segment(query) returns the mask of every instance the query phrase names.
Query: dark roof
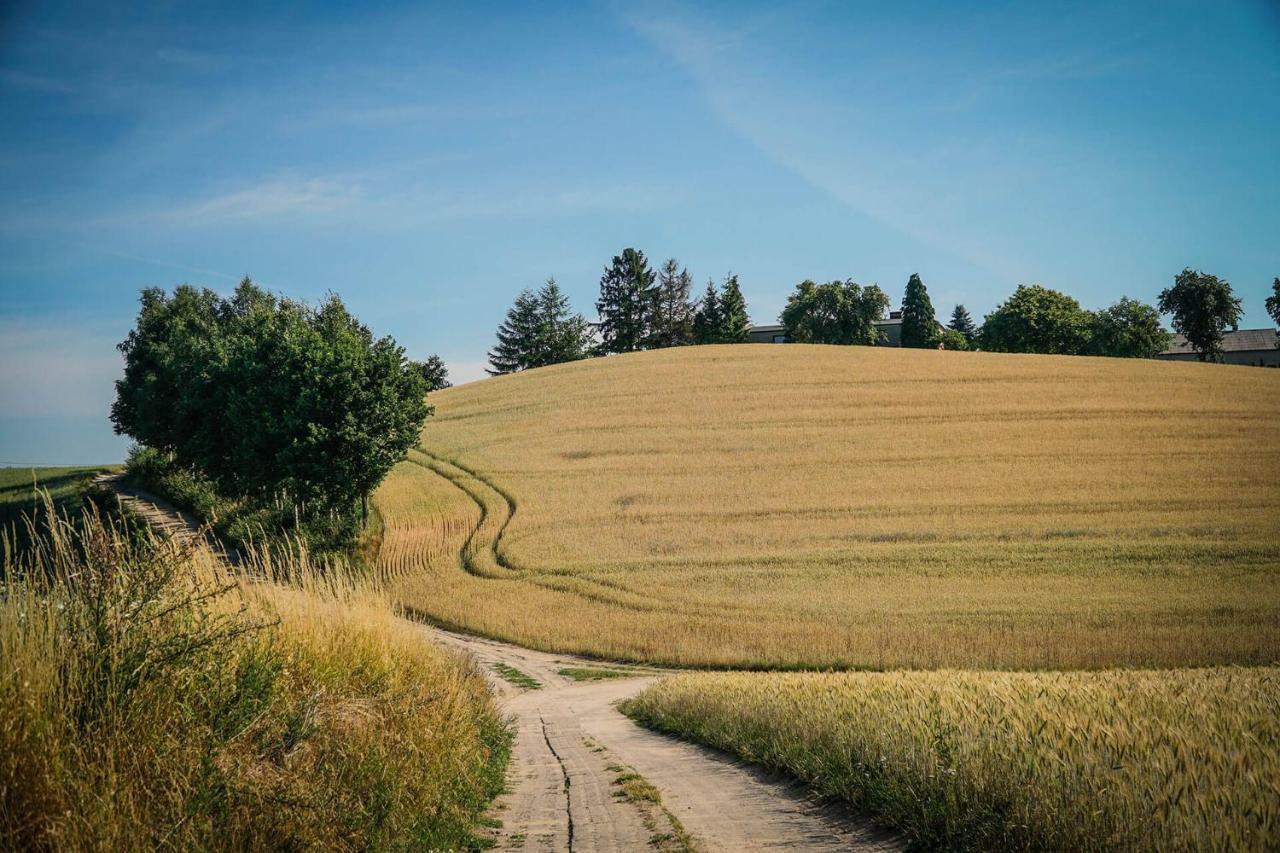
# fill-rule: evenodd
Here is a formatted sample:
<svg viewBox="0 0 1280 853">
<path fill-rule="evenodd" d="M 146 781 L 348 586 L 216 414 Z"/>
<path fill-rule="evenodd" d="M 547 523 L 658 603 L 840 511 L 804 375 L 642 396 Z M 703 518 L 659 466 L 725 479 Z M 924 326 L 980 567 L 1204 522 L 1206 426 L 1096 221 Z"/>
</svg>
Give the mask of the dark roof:
<svg viewBox="0 0 1280 853">
<path fill-rule="evenodd" d="M 1259 351 L 1274 350 L 1277 345 L 1277 333 L 1275 329 L 1252 329 L 1224 332 L 1223 352 Z M 1168 348 L 1161 355 L 1194 354 L 1194 351 L 1183 335 L 1175 334 Z"/>
</svg>

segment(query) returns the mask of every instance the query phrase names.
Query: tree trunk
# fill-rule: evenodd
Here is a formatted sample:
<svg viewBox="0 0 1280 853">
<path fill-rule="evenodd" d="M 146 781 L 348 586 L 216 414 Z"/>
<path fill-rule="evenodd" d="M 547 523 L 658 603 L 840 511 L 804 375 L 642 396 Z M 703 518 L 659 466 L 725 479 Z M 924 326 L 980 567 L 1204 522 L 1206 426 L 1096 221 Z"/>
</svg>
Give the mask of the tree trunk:
<svg viewBox="0 0 1280 853">
<path fill-rule="evenodd" d="M 368 492 L 364 492 L 361 499 L 362 505 L 362 527 L 367 527 L 368 515 Z"/>
</svg>

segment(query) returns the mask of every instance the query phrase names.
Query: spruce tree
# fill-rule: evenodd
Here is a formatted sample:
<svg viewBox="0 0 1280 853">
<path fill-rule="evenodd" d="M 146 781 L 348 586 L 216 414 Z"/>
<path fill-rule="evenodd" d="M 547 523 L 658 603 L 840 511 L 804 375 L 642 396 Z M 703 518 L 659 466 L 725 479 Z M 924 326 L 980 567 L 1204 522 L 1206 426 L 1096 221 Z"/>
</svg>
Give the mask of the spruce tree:
<svg viewBox="0 0 1280 853">
<path fill-rule="evenodd" d="M 488 355 L 490 367 L 485 370 L 491 375 L 507 374 L 534 366 L 529 362 L 538 345 L 541 311 L 538 297 L 531 291 L 526 289 L 519 294 L 497 331 L 497 345 Z"/>
<path fill-rule="evenodd" d="M 714 281 L 709 279 L 703 297 L 700 301 L 694 314 L 693 323 L 693 334 L 694 342 L 698 344 L 705 344 L 718 343 L 722 323 L 719 297 Z"/>
<path fill-rule="evenodd" d="M 912 274 L 907 285 L 902 308 L 901 347 L 935 348 L 940 340 L 933 307 L 926 288 L 918 274 Z"/>
<path fill-rule="evenodd" d="M 663 265 L 658 274 L 658 279 L 651 319 L 651 329 L 648 347 L 659 348 L 686 345 L 694 342 L 693 324 L 694 320 L 694 307 L 690 302 L 691 277 L 686 269 L 681 269 L 675 258 L 669 258 Z"/>
<path fill-rule="evenodd" d="M 608 354 L 630 352 L 643 349 L 649 340 L 653 306 L 655 298 L 655 273 L 651 270 L 643 253 L 632 248 L 626 248 L 621 255 L 613 258 L 610 266 L 605 268 L 600 284 L 600 297 L 596 304 L 600 322 L 601 352 Z"/>
<path fill-rule="evenodd" d="M 963 304 L 956 304 L 948 328 L 961 334 L 968 344 L 972 344 L 977 334 L 977 327 L 966 308 Z"/>
<path fill-rule="evenodd" d="M 539 308 L 539 331 L 537 348 L 529 366 L 540 366 L 578 360 L 586 357 L 590 348 L 590 326 L 581 314 L 573 314 L 569 300 L 552 277 L 541 288 L 537 297 Z"/>
<path fill-rule="evenodd" d="M 720 320 L 719 341 L 725 343 L 738 343 L 747 341 L 750 328 L 750 322 L 744 297 L 740 289 L 737 276 L 730 274 L 726 278 L 719 297 Z"/>
</svg>

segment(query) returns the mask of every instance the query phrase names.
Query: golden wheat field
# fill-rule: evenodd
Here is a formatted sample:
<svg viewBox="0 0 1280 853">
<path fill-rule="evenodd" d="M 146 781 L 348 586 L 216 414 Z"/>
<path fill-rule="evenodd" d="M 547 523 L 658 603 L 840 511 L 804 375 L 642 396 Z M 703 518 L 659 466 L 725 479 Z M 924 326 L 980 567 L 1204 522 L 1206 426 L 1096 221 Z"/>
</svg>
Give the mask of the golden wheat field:
<svg viewBox="0 0 1280 853">
<path fill-rule="evenodd" d="M 388 478 L 374 501 L 384 525 L 380 562 L 401 605 L 433 619 L 532 646 L 626 659 L 701 666 L 927 668 L 1086 668 L 1274 663 L 1280 652 L 1280 371 L 1152 361 L 846 347 L 741 345 L 683 348 L 571 363 L 436 392 L 420 448 Z"/>
<path fill-rule="evenodd" d="M 904 832 L 908 839 L 927 849 L 1130 850 L 1265 850 L 1280 846 L 1280 668 L 1265 667 L 1092 673 L 980 673 L 949 671 L 877 673 L 689 674 L 666 679 L 624 705 L 624 710 L 645 724 L 697 740 L 800 778 L 820 794 L 847 802 Z"/>
</svg>

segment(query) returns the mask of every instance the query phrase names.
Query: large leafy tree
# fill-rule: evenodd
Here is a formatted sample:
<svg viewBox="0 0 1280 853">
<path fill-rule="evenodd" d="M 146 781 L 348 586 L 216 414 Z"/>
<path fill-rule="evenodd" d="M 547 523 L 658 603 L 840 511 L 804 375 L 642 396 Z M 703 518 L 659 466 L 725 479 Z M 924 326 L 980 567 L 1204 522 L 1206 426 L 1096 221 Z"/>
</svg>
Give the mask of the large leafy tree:
<svg viewBox="0 0 1280 853">
<path fill-rule="evenodd" d="M 881 342 L 882 336 L 875 322 L 882 319 L 890 304 L 888 296 L 876 285 L 862 286 L 850 279 L 846 281 L 837 280 L 822 284 L 807 280 L 797 285 L 779 317 L 790 341 L 801 343 L 876 345 Z"/>
<path fill-rule="evenodd" d="M 1098 312 L 1094 316 L 1089 352 L 1097 355 L 1136 358 L 1153 358 L 1168 347 L 1171 336 L 1161 323 L 1159 311 L 1154 307 L 1133 299 L 1125 297 L 1113 305 Z"/>
<path fill-rule="evenodd" d="M 940 341 L 938 325 L 932 304 L 926 288 L 918 274 L 912 274 L 907 285 L 902 310 L 901 346 L 915 348 L 936 348 Z"/>
<path fill-rule="evenodd" d="M 1157 305 L 1161 311 L 1172 315 L 1172 323 L 1174 330 L 1184 335 L 1201 361 L 1220 361 L 1222 357 L 1223 333 L 1228 326 L 1235 330 L 1242 315 L 1242 301 L 1235 297 L 1229 283 L 1211 274 L 1186 268 L 1175 277 L 1174 285 L 1162 291 Z"/>
<path fill-rule="evenodd" d="M 532 290 L 526 289 L 519 294 L 505 316 L 497 331 L 497 344 L 488 354 L 489 366 L 485 371 L 492 375 L 511 373 L 535 366 L 540 337 L 541 313 L 538 297 Z"/>
<path fill-rule="evenodd" d="M 981 348 L 988 351 L 1060 354 L 1079 354 L 1085 352 L 1089 344 L 1093 319 L 1091 313 L 1083 309 L 1075 299 L 1065 294 L 1037 285 L 1020 285 L 1011 297 L 986 316 L 980 334 Z"/>
<path fill-rule="evenodd" d="M 600 349 L 602 353 L 623 353 L 644 349 L 650 337 L 652 314 L 656 288 L 655 284 L 656 274 L 650 268 L 643 252 L 628 247 L 606 267 L 600 282 L 600 294 L 596 306 L 599 317 Z"/>
<path fill-rule="evenodd" d="M 736 275 L 728 274 L 721 289 L 719 298 L 720 316 L 720 327 L 718 341 L 724 343 L 739 343 L 747 341 L 750 328 L 750 323 L 747 306 Z"/>
<path fill-rule="evenodd" d="M 681 268 L 677 260 L 671 258 L 665 261 L 658 273 L 650 324 L 649 347 L 658 348 L 686 345 L 694 342 L 694 325 L 695 308 L 691 301 L 690 292 L 693 280 L 686 268 Z"/>
<path fill-rule="evenodd" d="M 703 296 L 699 302 L 694 314 L 692 326 L 694 342 L 698 344 L 718 343 L 722 325 L 722 317 L 719 294 L 714 281 L 709 279 Z"/>
<path fill-rule="evenodd" d="M 967 309 L 963 304 L 957 304 L 952 313 L 948 328 L 960 334 L 965 340 L 967 345 L 972 345 L 978 330 Z"/>
<path fill-rule="evenodd" d="M 171 455 L 180 464 L 201 471 L 227 496 L 291 503 L 300 515 L 345 514 L 359 500 L 367 516 L 367 496 L 418 437 L 428 411 L 424 376 L 390 337 L 377 339 L 332 295 L 318 308 L 272 296 L 245 278 L 230 300 L 183 285 L 170 296 L 157 288 L 144 291 L 137 326 L 119 347 L 125 359 L 125 375 L 117 384 L 112 416 L 116 431 Z"/>
<path fill-rule="evenodd" d="M 1265 306 L 1268 313 L 1278 327 L 1280 327 L 1280 277 L 1276 277 L 1273 282 L 1273 295 L 1269 296 L 1265 301 Z M 1280 338 L 1277 341 L 1277 347 L 1280 348 Z"/>
</svg>

